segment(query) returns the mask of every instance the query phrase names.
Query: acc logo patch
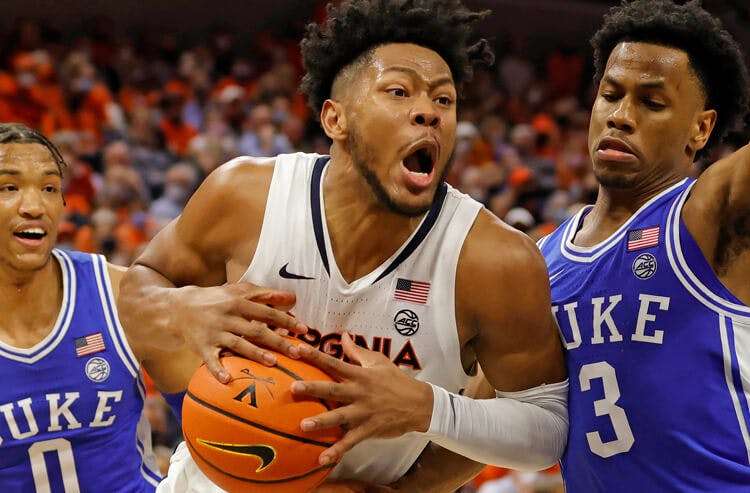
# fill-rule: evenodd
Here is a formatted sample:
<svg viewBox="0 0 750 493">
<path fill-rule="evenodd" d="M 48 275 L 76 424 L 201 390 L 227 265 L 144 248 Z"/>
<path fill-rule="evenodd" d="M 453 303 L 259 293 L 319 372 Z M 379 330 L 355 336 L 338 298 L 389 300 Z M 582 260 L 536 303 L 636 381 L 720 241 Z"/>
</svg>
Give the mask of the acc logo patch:
<svg viewBox="0 0 750 493">
<path fill-rule="evenodd" d="M 644 280 L 651 278 L 655 273 L 657 269 L 657 260 L 651 253 L 645 253 L 637 256 L 632 265 L 632 271 L 637 278 Z"/>
<path fill-rule="evenodd" d="M 110 376 L 110 365 L 103 357 L 93 357 L 86 362 L 85 369 L 85 373 L 90 380 L 96 383 L 105 381 Z"/>
<path fill-rule="evenodd" d="M 397 313 L 394 319 L 394 327 L 402 336 L 410 336 L 415 334 L 419 328 L 419 320 L 417 314 L 411 310 L 403 309 Z"/>
</svg>

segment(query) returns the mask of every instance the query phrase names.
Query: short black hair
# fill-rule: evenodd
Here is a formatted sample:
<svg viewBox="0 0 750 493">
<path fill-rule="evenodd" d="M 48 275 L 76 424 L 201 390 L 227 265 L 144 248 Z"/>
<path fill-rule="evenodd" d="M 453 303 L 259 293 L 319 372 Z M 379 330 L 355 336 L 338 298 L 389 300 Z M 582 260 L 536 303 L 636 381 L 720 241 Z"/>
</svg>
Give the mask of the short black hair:
<svg viewBox="0 0 750 493">
<path fill-rule="evenodd" d="M 690 65 L 699 79 L 706 96 L 706 107 L 717 111 L 717 121 L 704 151 L 721 141 L 732 127 L 740 122 L 748 112 L 748 103 L 750 99 L 750 81 L 741 50 L 730 34 L 722 28 L 720 21 L 702 8 L 699 0 L 693 0 L 683 5 L 677 5 L 671 0 L 634 0 L 612 8 L 605 17 L 604 24 L 592 37 L 591 44 L 594 49 L 595 81 L 600 82 L 612 50 L 621 42 L 645 42 L 674 48 L 684 51 L 688 56 Z"/>
<path fill-rule="evenodd" d="M 54 144 L 41 133 L 21 123 L 0 123 L 0 145 L 5 144 L 17 143 L 26 144 L 41 144 L 49 150 L 53 157 L 56 163 L 61 176 L 63 175 L 63 167 L 67 167 L 66 162 Z"/>
<path fill-rule="evenodd" d="M 323 26 L 313 23 L 309 24 L 301 44 L 303 63 L 306 72 L 299 90 L 308 97 L 308 103 L 315 114 L 319 115 L 323 103 L 330 95 L 333 82 L 342 69 L 379 46 L 389 43 L 411 43 L 428 48 L 438 53 L 448 64 L 457 87 L 472 78 L 475 63 L 493 64 L 494 55 L 487 41 L 481 38 L 471 45 L 472 23 L 489 15 L 490 11 L 473 12 L 464 6 L 460 0 L 343 0 L 338 6 L 327 4 L 327 23 Z"/>
</svg>

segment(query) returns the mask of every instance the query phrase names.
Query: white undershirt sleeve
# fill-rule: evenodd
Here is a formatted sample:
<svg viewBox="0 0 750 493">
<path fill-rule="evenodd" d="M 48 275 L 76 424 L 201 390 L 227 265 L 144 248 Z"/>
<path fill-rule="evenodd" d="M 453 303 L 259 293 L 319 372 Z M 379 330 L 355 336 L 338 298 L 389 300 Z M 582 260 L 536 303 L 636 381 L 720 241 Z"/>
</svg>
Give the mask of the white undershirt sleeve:
<svg viewBox="0 0 750 493">
<path fill-rule="evenodd" d="M 544 385 L 517 392 L 496 392 L 497 397 L 493 399 L 475 399 L 451 393 L 432 384 L 434 398 L 432 419 L 428 433 L 432 441 L 441 446 L 478 462 L 520 470 L 539 470 L 549 467 L 559 460 L 566 446 L 568 427 L 567 398 L 568 394 L 568 379 L 562 382 Z"/>
</svg>

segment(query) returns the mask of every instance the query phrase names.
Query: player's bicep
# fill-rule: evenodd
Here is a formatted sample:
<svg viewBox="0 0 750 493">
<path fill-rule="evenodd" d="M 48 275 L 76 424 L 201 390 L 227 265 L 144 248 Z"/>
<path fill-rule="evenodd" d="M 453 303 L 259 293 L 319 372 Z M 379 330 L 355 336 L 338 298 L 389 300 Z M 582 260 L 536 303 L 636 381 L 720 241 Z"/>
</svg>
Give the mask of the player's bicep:
<svg viewBox="0 0 750 493">
<path fill-rule="evenodd" d="M 134 267 L 144 266 L 153 270 L 170 281 L 176 286 L 193 285 L 200 285 L 204 286 L 222 284 L 225 280 L 225 269 L 223 261 L 219 256 L 207 254 L 202 249 L 200 243 L 184 233 L 180 233 L 179 222 L 183 220 L 190 221 L 189 217 L 185 220 L 184 215 L 173 221 L 163 228 L 151 241 L 144 251 L 135 262 Z"/>
<path fill-rule="evenodd" d="M 531 388 L 544 383 L 552 383 L 564 380 L 566 376 L 561 344 L 551 308 L 547 269 L 541 254 L 530 239 L 516 235 L 502 235 L 503 241 L 492 250 L 485 249 L 484 268 L 473 269 L 474 284 L 481 287 L 481 293 L 477 293 L 471 306 L 475 314 L 476 335 L 472 340 L 472 346 L 488 380 L 496 389 L 504 391 L 516 391 Z"/>
</svg>

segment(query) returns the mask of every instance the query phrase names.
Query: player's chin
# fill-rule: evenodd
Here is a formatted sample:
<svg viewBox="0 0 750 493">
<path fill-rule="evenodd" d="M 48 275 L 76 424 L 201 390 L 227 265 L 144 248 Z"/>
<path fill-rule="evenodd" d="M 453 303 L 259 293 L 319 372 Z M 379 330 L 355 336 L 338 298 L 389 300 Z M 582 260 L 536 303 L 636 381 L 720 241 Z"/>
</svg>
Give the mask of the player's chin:
<svg viewBox="0 0 750 493">
<path fill-rule="evenodd" d="M 435 194 L 433 193 L 423 193 L 416 195 L 409 194 L 393 200 L 392 201 L 391 207 L 394 211 L 406 216 L 414 217 L 422 215 L 428 211 L 433 203 Z"/>
</svg>

